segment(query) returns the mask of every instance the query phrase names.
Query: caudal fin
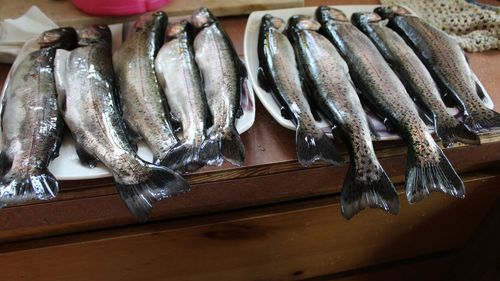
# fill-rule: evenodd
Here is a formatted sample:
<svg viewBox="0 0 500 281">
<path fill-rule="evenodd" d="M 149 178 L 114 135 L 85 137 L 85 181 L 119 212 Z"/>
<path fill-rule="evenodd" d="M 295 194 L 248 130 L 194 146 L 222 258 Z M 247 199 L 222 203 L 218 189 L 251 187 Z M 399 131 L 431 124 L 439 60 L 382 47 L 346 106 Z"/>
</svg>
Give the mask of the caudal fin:
<svg viewBox="0 0 500 281">
<path fill-rule="evenodd" d="M 440 148 L 434 143 L 433 148 L 436 154 L 432 159 L 421 161 L 416 157 L 416 153 L 410 148 L 408 151 L 408 164 L 406 176 L 406 194 L 409 202 L 412 203 L 420 201 L 424 198 L 431 192 L 436 191 L 440 191 L 458 198 L 465 198 L 465 191 L 464 184 Z"/>
<path fill-rule="evenodd" d="M 444 120 L 436 119 L 436 131 L 437 135 L 441 138 L 442 142 L 445 147 L 449 147 L 450 146 L 457 141 L 468 144 L 480 144 L 480 140 L 477 134 L 471 131 L 462 123 L 450 116 L 451 120 Z"/>
<path fill-rule="evenodd" d="M 192 172 L 204 166 L 205 162 L 200 159 L 200 147 L 194 144 L 181 141 L 176 144 L 167 154 L 165 158 L 161 161 L 161 165 L 170 168 L 170 169 L 184 173 L 185 172 Z"/>
<path fill-rule="evenodd" d="M 343 215 L 346 219 L 350 219 L 359 212 L 367 207 L 374 208 L 380 208 L 392 214 L 398 214 L 400 209 L 398 196 L 392 183 L 382 167 L 378 164 L 369 172 L 366 171 L 361 174 L 357 173 L 357 170 L 354 164 L 351 164 L 341 192 L 341 210 Z"/>
<path fill-rule="evenodd" d="M 311 132 L 307 130 L 305 126 L 298 125 L 296 133 L 296 147 L 298 160 L 301 165 L 305 167 L 309 167 L 317 160 L 322 160 L 329 163 L 340 166 L 343 164 L 344 160 L 335 146 L 332 140 L 327 137 L 322 131 L 316 130 Z"/>
<path fill-rule="evenodd" d="M 224 159 L 237 166 L 241 166 L 243 164 L 245 156 L 245 149 L 238 132 L 233 126 L 230 130 L 213 130 L 209 133 L 207 138 L 201 147 L 200 158 L 209 165 L 216 166 L 221 166 Z"/>
<path fill-rule="evenodd" d="M 464 122 L 468 128 L 476 132 L 486 132 L 500 130 L 500 115 L 499 113 L 485 107 L 480 109 L 480 112 L 475 113 L 471 113 L 470 115 L 465 118 Z"/>
<path fill-rule="evenodd" d="M 135 184 L 125 184 L 120 182 L 118 178 L 115 178 L 118 191 L 122 199 L 130 211 L 139 221 L 144 222 L 148 219 L 154 203 L 163 199 L 184 193 L 190 190 L 188 183 L 177 173 L 165 167 L 151 165 L 147 164 L 149 171 L 148 178 L 142 182 Z"/>
<path fill-rule="evenodd" d="M 7 175 L 0 181 L 0 208 L 5 206 L 18 204 L 33 200 L 47 200 L 52 199 L 58 194 L 58 183 L 54 176 L 47 170 L 46 170 L 36 174 L 28 174 L 12 178 Z"/>
</svg>

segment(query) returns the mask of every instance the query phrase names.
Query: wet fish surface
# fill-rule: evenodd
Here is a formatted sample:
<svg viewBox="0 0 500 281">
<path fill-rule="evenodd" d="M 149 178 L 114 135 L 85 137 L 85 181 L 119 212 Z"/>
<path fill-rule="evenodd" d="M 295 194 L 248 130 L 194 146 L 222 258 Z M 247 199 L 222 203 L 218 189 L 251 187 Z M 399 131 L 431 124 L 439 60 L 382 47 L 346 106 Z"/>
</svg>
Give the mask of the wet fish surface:
<svg viewBox="0 0 500 281">
<path fill-rule="evenodd" d="M 415 105 L 399 79 L 367 36 L 350 23 L 342 11 L 322 5 L 316 11 L 316 17 L 322 26 L 321 31 L 337 48 L 342 56 L 348 64 L 351 76 L 359 90 L 361 99 L 383 118 L 386 124 L 399 133 L 408 144 L 408 155 L 406 177 L 406 194 L 409 202 L 416 202 L 424 198 L 432 191 L 440 191 L 462 199 L 465 194 L 464 185 L 444 154 L 434 141 L 426 126 L 419 116 Z"/>
<path fill-rule="evenodd" d="M 374 11 L 384 18 L 389 19 L 389 26 L 401 35 L 409 44 L 418 55 L 438 84 L 442 92 L 450 96 L 463 112 L 464 116 L 464 123 L 471 129 L 477 132 L 485 132 L 500 129 L 500 114 L 486 107 L 480 97 L 485 95 L 479 81 L 471 69 L 464 53 L 456 41 L 442 31 L 438 29 L 401 7 L 379 7 Z"/>
<path fill-rule="evenodd" d="M 194 40 L 195 59 L 202 74 L 207 102 L 212 118 L 212 126 L 207 129 L 207 139 L 203 144 L 200 156 L 207 164 L 221 166 L 224 158 L 235 165 L 242 165 L 245 157 L 245 149 L 235 126 L 235 119 L 243 114 L 240 105 L 240 97 L 243 91 L 247 91 L 247 75 L 245 67 L 239 58 L 229 38 L 217 20 L 207 8 L 200 8 L 192 14 L 191 21 L 195 28 L 199 30 Z"/>
<path fill-rule="evenodd" d="M 3 147 L 0 156 L 0 208 L 12 204 L 22 203 L 33 199 L 47 200 L 55 197 L 58 191 L 58 183 L 56 179 L 48 170 L 48 166 L 51 160 L 57 157 L 62 138 L 64 126 L 57 104 L 57 99 L 54 81 L 54 63 L 55 53 L 58 48 L 71 49 L 75 47 L 77 38 L 75 30 L 71 28 L 60 28 L 44 32 L 38 40 L 41 49 L 27 54 L 20 62 L 10 75 L 10 80 L 3 97 L 1 114 L 2 138 Z"/>
<path fill-rule="evenodd" d="M 168 105 L 158 81 L 154 64 L 155 57 L 163 43 L 165 30 L 168 21 L 167 16 L 164 12 L 160 11 L 152 14 L 145 15 L 135 22 L 133 35 L 123 43 L 113 55 L 113 62 L 120 94 L 120 98 L 123 115 L 127 128 L 131 136 L 135 136 L 135 141 L 142 137 L 152 150 L 155 164 L 160 164 L 169 151 L 178 141 L 169 120 Z"/>
<path fill-rule="evenodd" d="M 164 160 L 163 164 L 175 170 L 186 171 L 193 171 L 203 166 L 204 164 L 200 157 L 200 149 L 202 144 L 205 140 L 205 131 L 210 118 L 207 102 L 199 69 L 196 63 L 193 48 L 193 27 L 187 20 L 182 22 L 170 25 L 167 29 L 167 41 L 160 50 L 157 56 L 155 63 L 156 71 L 170 106 L 172 116 L 181 124 L 182 132 L 180 140 Z"/>
<path fill-rule="evenodd" d="M 262 71 L 260 74 L 260 84 L 268 91 L 272 92 L 273 96 L 277 101 L 287 112 L 287 113 L 296 127 L 296 148 L 298 160 L 300 164 L 306 167 L 312 165 L 315 161 L 320 159 L 332 164 L 341 165 L 343 162 L 343 158 L 338 151 L 334 144 L 316 124 L 315 120 L 302 87 L 299 72 L 297 66 L 293 48 L 286 35 L 282 33 L 286 23 L 281 19 L 267 14 L 263 16 L 260 28 L 258 44 L 258 53 L 260 65 Z"/>
<path fill-rule="evenodd" d="M 117 107 L 115 81 L 111 56 L 111 34 L 108 26 L 92 26 L 78 30 L 79 40 L 79 47 L 70 52 L 66 51 L 57 51 L 56 66 L 56 77 L 60 108 L 65 121 L 77 143 L 76 147 L 77 153 L 82 163 L 94 168 L 98 160 L 111 170 L 119 193 L 125 204 L 138 220 L 145 221 L 149 216 L 153 202 L 188 191 L 188 185 L 182 177 L 168 168 L 157 166 L 147 162 L 138 157 L 127 136 L 126 130 Z"/>
<path fill-rule="evenodd" d="M 395 31 L 386 26 L 388 21 L 383 19 L 375 13 L 355 13 L 352 17 L 354 24 L 369 37 L 405 85 L 408 92 L 418 104 L 424 107 L 433 114 L 434 124 L 437 135 L 441 138 L 443 145 L 447 147 L 457 141 L 472 144 L 479 144 L 479 139 L 477 135 L 469 130 L 466 126 L 449 113 L 446 106 L 441 97 L 439 89 L 431 75 L 415 53 Z"/>
<path fill-rule="evenodd" d="M 321 24 L 307 16 L 294 16 L 289 19 L 288 36 L 294 48 L 300 71 L 307 84 L 312 100 L 326 117 L 334 124 L 340 128 L 342 139 L 348 147 L 350 158 L 350 166 L 341 193 L 341 208 L 343 216 L 349 219 L 361 210 L 367 207 L 377 207 L 394 214 L 399 212 L 399 201 L 395 188 L 377 159 L 372 143 L 371 134 L 366 115 L 350 77 L 348 66 L 330 41 L 318 33 Z"/>
</svg>

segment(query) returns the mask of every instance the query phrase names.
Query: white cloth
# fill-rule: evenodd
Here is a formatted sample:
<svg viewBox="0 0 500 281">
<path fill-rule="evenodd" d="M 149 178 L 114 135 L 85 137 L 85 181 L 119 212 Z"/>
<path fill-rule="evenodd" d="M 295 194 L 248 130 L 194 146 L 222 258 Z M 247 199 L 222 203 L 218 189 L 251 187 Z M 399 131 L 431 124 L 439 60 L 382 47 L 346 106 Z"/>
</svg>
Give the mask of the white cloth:
<svg viewBox="0 0 500 281">
<path fill-rule="evenodd" d="M 0 23 L 0 62 L 5 63 L 12 63 L 20 51 L 26 41 L 38 37 L 43 31 L 59 27 L 36 6 L 32 6 L 25 14 L 16 19 L 6 19 Z"/>
</svg>

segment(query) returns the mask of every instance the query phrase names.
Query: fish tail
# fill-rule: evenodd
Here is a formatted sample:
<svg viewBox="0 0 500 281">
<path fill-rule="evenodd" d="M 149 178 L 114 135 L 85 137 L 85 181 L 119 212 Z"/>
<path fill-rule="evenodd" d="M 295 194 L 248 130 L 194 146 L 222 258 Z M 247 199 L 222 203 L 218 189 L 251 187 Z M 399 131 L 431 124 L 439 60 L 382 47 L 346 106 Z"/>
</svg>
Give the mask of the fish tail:
<svg viewBox="0 0 500 281">
<path fill-rule="evenodd" d="M 0 185 L 0 208 L 5 206 L 23 203 L 32 200 L 49 200 L 54 198 L 58 192 L 58 183 L 55 177 L 46 169 L 35 174 L 28 174 L 18 177 L 9 178 L 8 175 L 2 178 Z"/>
<path fill-rule="evenodd" d="M 307 167 L 311 166 L 315 161 L 320 159 L 332 164 L 340 166 L 343 164 L 344 159 L 335 146 L 332 140 L 327 137 L 322 131 L 318 129 L 312 132 L 306 129 L 307 127 L 302 125 L 298 125 L 296 133 L 296 147 L 298 160 L 301 165 Z"/>
<path fill-rule="evenodd" d="M 421 161 L 417 158 L 416 153 L 412 146 L 408 151 L 408 165 L 406 175 L 406 194 L 409 202 L 414 203 L 419 201 L 426 197 L 430 192 L 439 191 L 458 198 L 465 198 L 465 191 L 464 184 L 440 148 L 434 143 L 432 145 L 435 153 L 434 157 L 430 160 Z"/>
<path fill-rule="evenodd" d="M 144 222 L 148 219 L 154 203 L 163 199 L 167 198 L 187 192 L 190 190 L 188 183 L 177 173 L 165 167 L 155 166 L 150 164 L 146 164 L 146 169 L 148 173 L 147 179 L 141 182 L 133 184 L 129 184 L 121 182 L 119 177 L 115 176 L 117 188 L 120 196 L 130 211 L 139 221 Z"/>
<path fill-rule="evenodd" d="M 436 133 L 441 139 L 444 146 L 448 147 L 458 140 L 463 143 L 470 144 L 480 144 L 480 140 L 478 135 L 467 128 L 465 124 L 460 122 L 452 117 L 449 118 L 453 118 L 449 121 L 444 120 L 436 119 Z"/>
<path fill-rule="evenodd" d="M 483 132 L 494 131 L 500 129 L 500 114 L 486 107 L 482 107 L 479 112 L 475 113 L 475 111 L 465 118 L 464 122 L 467 126 L 467 127 L 476 132 Z"/>
<path fill-rule="evenodd" d="M 169 151 L 163 160 L 162 160 L 160 165 L 167 167 L 175 171 L 183 172 L 191 172 L 196 170 L 204 166 L 205 162 L 200 159 L 200 146 L 193 143 L 189 143 L 184 141 L 180 141 L 171 149 Z"/>
<path fill-rule="evenodd" d="M 362 173 L 358 173 L 357 170 L 356 164 L 352 163 L 349 168 L 341 193 L 341 212 L 346 219 L 350 219 L 359 212 L 367 207 L 374 208 L 380 208 L 392 214 L 398 214 L 400 209 L 398 196 L 392 183 L 380 164 L 376 163 L 369 173 L 364 168 Z"/>
<path fill-rule="evenodd" d="M 203 161 L 210 165 L 221 166 L 224 158 L 234 165 L 239 166 L 243 164 L 245 156 L 245 149 L 238 132 L 234 126 L 226 130 L 212 130 L 208 135 L 207 140 L 202 144 L 200 156 Z"/>
</svg>

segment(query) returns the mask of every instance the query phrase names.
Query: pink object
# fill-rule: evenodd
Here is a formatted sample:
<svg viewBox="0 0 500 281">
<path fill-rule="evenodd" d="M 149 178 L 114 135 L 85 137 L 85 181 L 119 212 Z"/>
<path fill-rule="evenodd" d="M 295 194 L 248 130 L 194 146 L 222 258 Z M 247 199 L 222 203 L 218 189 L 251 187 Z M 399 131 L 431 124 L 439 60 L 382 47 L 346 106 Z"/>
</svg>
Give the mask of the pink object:
<svg viewBox="0 0 500 281">
<path fill-rule="evenodd" d="M 73 4 L 80 9 L 86 13 L 91 15 L 102 16 L 123 16 L 143 13 L 148 11 L 155 10 L 165 5 L 172 0 L 73 0 Z"/>
</svg>

